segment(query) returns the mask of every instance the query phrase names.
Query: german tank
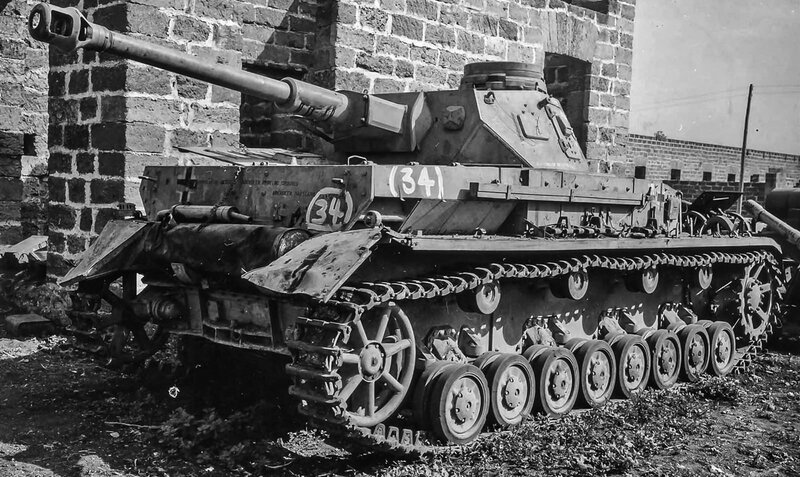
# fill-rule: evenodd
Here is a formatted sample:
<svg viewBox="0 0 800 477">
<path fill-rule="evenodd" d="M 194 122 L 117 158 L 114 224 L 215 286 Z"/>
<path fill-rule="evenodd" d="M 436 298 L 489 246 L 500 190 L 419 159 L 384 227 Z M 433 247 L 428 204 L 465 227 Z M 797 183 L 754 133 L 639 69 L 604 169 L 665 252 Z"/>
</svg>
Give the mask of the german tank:
<svg viewBox="0 0 800 477">
<path fill-rule="evenodd" d="M 575 405 L 601 406 L 613 396 L 627 397 L 647 387 L 670 388 L 680 379 L 696 381 L 704 372 L 722 376 L 745 366 L 767 336 L 780 304 L 782 250 L 774 239 L 756 235 L 741 215 L 723 213 L 738 197 L 707 192 L 689 205 L 677 190 L 653 181 L 592 173 L 559 102 L 548 94 L 540 72 L 531 64 L 501 62 L 468 64 L 459 90 L 384 94 L 331 91 L 293 79 L 275 80 L 202 62 L 191 56 L 113 32 L 87 21 L 78 11 L 37 4 L 28 25 L 33 37 L 68 51 L 77 48 L 100 50 L 269 99 L 299 119 L 325 122 L 331 130 L 337 165 L 147 166 L 140 187 L 145 219 L 112 221 L 63 282 L 100 295 L 114 310 L 105 324 L 115 328 L 112 350 L 122 357 L 140 357 L 154 351 L 164 333 L 195 335 L 220 344 L 292 356 L 286 371 L 294 380 L 289 391 L 311 422 L 367 445 L 414 451 L 439 443 L 468 443 L 486 429 L 513 426 L 534 410 L 556 416 L 569 413 Z M 113 293 L 109 283 L 122 279 L 122 293 Z M 146 287 L 136 288 L 137 274 Z"/>
<path fill-rule="evenodd" d="M 776 189 L 766 195 L 764 207 L 753 200 L 746 200 L 745 204 L 755 221 L 764 223 L 766 228 L 762 234 L 773 236 L 782 247 L 784 252 L 783 263 L 785 289 L 783 294 L 779 333 L 774 337 L 795 340 L 800 336 L 800 280 L 798 273 L 800 269 L 800 226 L 800 189 Z"/>
</svg>

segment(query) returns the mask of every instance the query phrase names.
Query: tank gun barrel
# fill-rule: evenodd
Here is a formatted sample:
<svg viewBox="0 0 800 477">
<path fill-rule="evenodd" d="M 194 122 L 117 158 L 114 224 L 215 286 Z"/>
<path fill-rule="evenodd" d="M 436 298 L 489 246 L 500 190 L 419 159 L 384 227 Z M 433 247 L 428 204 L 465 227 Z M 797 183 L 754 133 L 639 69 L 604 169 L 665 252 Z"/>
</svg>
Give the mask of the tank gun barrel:
<svg viewBox="0 0 800 477">
<path fill-rule="evenodd" d="M 335 123 L 344 121 L 348 111 L 349 100 L 347 95 L 290 78 L 276 80 L 204 60 L 188 54 L 112 31 L 103 26 L 90 22 L 75 8 L 61 8 L 39 2 L 31 11 L 28 21 L 29 32 L 34 39 L 48 43 L 64 52 L 70 52 L 81 48 L 89 50 L 103 51 L 159 68 L 275 102 L 277 107 L 283 111 L 308 117 L 314 120 L 327 120 Z"/>
<path fill-rule="evenodd" d="M 795 246 L 800 250 L 800 231 L 799 231 L 768 211 L 754 200 L 747 200 L 745 204 L 752 214 L 755 219 L 764 222 L 770 229 Z"/>
</svg>

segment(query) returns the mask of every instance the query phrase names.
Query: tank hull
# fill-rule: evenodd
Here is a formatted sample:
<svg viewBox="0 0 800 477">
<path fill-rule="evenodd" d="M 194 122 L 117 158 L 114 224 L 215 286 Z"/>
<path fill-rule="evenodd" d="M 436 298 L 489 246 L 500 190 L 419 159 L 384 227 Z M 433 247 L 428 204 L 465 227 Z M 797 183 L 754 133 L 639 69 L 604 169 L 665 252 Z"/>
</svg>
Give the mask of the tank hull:
<svg viewBox="0 0 800 477">
<path fill-rule="evenodd" d="M 565 414 L 580 400 L 590 406 L 601 406 L 613 395 L 629 396 L 649 385 L 664 389 L 679 379 L 696 380 L 705 371 L 722 375 L 744 368 L 769 334 L 782 302 L 781 246 L 769 236 L 753 236 L 737 219 L 709 210 L 704 203 L 720 203 L 710 196 L 686 209 L 678 192 L 664 185 L 583 172 L 494 166 L 361 164 L 333 166 L 148 167 L 140 189 L 147 221 L 111 221 L 81 263 L 63 279 L 85 291 L 98 293 L 117 310 L 106 324 L 140 337 L 145 326 L 157 329 L 126 359 L 134 360 L 155 350 L 163 333 L 197 336 L 221 345 L 291 356 L 287 371 L 294 381 L 290 391 L 311 421 L 370 446 L 405 452 L 426 451 L 438 443 L 464 443 L 473 440 L 487 425 L 513 426 L 534 409 L 553 415 Z M 122 293 L 111 293 L 108 285 L 121 277 Z M 475 405 L 476 412 L 453 411 Z M 526 398 L 503 398 L 512 392 Z"/>
</svg>

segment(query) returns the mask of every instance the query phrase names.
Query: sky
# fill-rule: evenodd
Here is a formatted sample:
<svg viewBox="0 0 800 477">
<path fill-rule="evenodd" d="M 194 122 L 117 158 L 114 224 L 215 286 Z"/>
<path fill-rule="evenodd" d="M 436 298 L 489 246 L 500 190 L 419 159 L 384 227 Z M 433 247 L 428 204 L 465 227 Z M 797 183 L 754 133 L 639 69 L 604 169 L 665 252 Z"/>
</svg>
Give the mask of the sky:
<svg viewBox="0 0 800 477">
<path fill-rule="evenodd" d="M 650 135 L 662 130 L 668 138 L 741 147 L 748 85 L 754 83 L 747 148 L 795 154 L 800 154 L 800 0 L 637 0 L 636 8 L 631 96 L 631 114 L 630 133 Z"/>
</svg>

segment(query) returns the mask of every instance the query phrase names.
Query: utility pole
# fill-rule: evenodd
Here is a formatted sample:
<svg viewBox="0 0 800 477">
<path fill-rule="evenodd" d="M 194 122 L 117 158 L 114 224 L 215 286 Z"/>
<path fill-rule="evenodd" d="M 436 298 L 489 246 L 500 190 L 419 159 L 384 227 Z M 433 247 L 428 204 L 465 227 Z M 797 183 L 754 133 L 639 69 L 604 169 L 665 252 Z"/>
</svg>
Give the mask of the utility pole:
<svg viewBox="0 0 800 477">
<path fill-rule="evenodd" d="M 741 214 L 742 210 L 744 190 L 745 156 L 746 158 L 747 140 L 749 119 L 753 89 L 753 83 L 749 85 L 747 102 L 744 125 L 742 149 L 741 150 L 740 170 L 739 179 L 739 188 L 740 196 L 738 202 L 737 212 Z"/>
</svg>

